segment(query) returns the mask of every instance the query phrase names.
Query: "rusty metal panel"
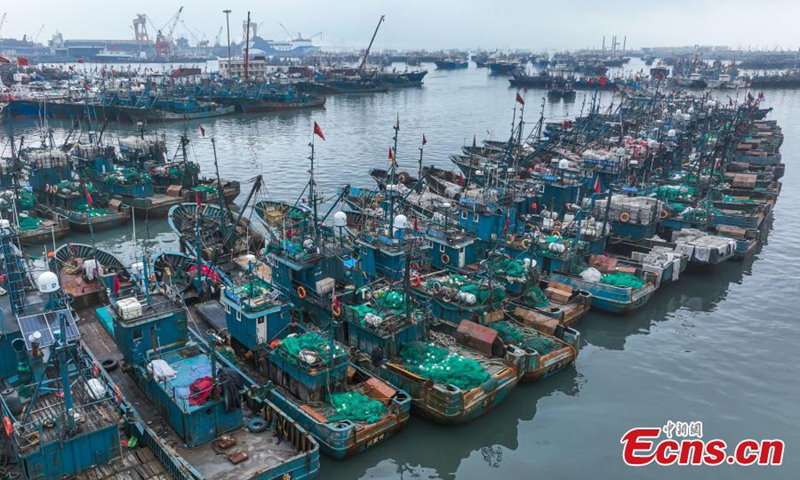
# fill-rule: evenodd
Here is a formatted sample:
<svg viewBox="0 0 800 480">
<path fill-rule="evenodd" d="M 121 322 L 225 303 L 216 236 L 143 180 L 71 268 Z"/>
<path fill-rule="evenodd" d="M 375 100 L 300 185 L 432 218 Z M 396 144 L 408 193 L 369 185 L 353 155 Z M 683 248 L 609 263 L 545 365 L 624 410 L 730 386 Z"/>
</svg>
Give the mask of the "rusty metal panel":
<svg viewBox="0 0 800 480">
<path fill-rule="evenodd" d="M 492 356 L 492 346 L 498 335 L 496 331 L 490 328 L 467 320 L 463 320 L 458 327 L 456 334 L 456 341 L 460 344 L 473 349 L 488 356 Z"/>
</svg>

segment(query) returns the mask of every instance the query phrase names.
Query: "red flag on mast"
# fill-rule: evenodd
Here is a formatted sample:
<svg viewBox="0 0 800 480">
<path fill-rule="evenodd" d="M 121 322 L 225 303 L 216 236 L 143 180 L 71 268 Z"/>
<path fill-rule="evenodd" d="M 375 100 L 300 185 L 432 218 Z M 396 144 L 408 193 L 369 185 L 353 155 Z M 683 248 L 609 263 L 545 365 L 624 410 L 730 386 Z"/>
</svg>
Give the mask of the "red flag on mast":
<svg viewBox="0 0 800 480">
<path fill-rule="evenodd" d="M 425 134 L 423 134 L 422 143 L 422 145 L 426 145 L 427 144 L 427 140 Z"/>
<path fill-rule="evenodd" d="M 391 164 L 396 166 L 396 161 L 392 147 L 389 147 L 388 158 L 389 159 Z"/>
<path fill-rule="evenodd" d="M 517 102 L 524 106 L 525 104 L 525 102 L 521 95 L 517 91 L 516 98 L 516 102 Z"/>
<path fill-rule="evenodd" d="M 29 61 L 26 59 L 22 57 L 18 57 L 17 60 L 18 66 L 27 66 L 29 65 Z"/>
<path fill-rule="evenodd" d="M 316 121 L 314 123 L 314 129 L 313 133 L 318 136 L 324 141 L 326 140 L 324 135 L 320 127 Z"/>
<path fill-rule="evenodd" d="M 601 190 L 600 181 L 599 175 L 598 175 L 595 180 L 594 186 L 593 189 L 595 193 L 600 193 Z"/>
<path fill-rule="evenodd" d="M 88 189 L 89 188 L 85 188 L 85 191 L 87 202 L 89 206 L 89 207 L 93 207 L 93 201 L 90 193 Z"/>
<path fill-rule="evenodd" d="M 205 128 L 201 125 L 199 125 L 199 129 L 202 136 L 203 137 L 205 137 L 206 132 Z"/>
</svg>

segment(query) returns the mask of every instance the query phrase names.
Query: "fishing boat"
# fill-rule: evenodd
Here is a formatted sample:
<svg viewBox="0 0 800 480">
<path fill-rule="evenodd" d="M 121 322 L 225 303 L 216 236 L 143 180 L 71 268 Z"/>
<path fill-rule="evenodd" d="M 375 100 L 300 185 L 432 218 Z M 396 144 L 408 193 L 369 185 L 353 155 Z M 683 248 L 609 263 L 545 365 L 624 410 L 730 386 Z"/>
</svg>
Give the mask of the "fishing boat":
<svg viewBox="0 0 800 480">
<path fill-rule="evenodd" d="M 126 368 L 111 372 L 121 394 L 136 406 L 144 424 L 153 426 L 160 433 L 151 437 L 144 431 L 141 437 L 149 443 L 170 445 L 165 459 L 179 478 L 190 478 L 184 472 L 188 470 L 197 478 L 218 479 L 250 479 L 279 478 L 285 475 L 295 478 L 314 478 L 318 469 L 318 446 L 311 436 L 294 422 L 278 407 L 267 399 L 265 389 L 241 371 L 218 351 L 216 337 L 204 338 L 189 329 L 186 310 L 179 293 L 168 284 L 154 290 L 147 275 L 141 275 L 131 288 L 120 290 L 110 298 L 110 304 L 86 312 L 87 320 L 81 326 L 90 349 L 103 352 L 107 357 L 125 363 Z"/>
<path fill-rule="evenodd" d="M 449 70 L 466 69 L 469 65 L 469 61 L 465 59 L 455 59 L 449 58 L 447 59 L 437 60 L 433 63 L 435 63 L 438 70 Z"/>
<path fill-rule="evenodd" d="M 346 343 L 365 354 L 365 358 L 360 364 L 385 380 L 409 392 L 412 399 L 412 411 L 425 418 L 444 425 L 462 424 L 479 417 L 499 404 L 519 381 L 518 368 L 522 361 L 522 355 L 509 357 L 511 363 L 500 361 L 463 345 L 446 334 L 433 333 L 429 337 L 428 326 L 429 320 L 420 309 L 382 308 L 369 302 L 344 307 Z"/>
<path fill-rule="evenodd" d="M 372 80 L 366 80 L 358 77 L 356 78 L 334 78 L 317 81 L 302 82 L 297 84 L 297 88 L 302 91 L 321 95 L 340 94 L 355 94 L 378 93 L 384 93 L 388 91 L 389 87 L 378 81 Z"/>
<path fill-rule="evenodd" d="M 400 172 L 396 174 L 394 180 L 391 179 L 388 171 L 384 169 L 371 169 L 369 173 L 371 177 L 375 180 L 381 190 L 385 189 L 388 183 L 394 181 L 395 184 L 400 184 L 407 188 L 412 188 L 418 183 L 418 179 L 407 172 Z"/>
<path fill-rule="evenodd" d="M 118 105 L 114 107 L 119 117 L 133 123 L 144 122 L 164 122 L 194 120 L 228 115 L 235 112 L 235 105 L 224 106 L 213 102 L 199 102 L 193 99 L 175 99 L 173 100 L 161 100 L 151 105 L 142 107 Z"/>
<path fill-rule="evenodd" d="M 552 273 L 547 277 L 551 285 L 557 285 L 557 288 L 570 293 L 576 289 L 590 294 L 592 308 L 604 312 L 623 315 L 630 313 L 644 306 L 652 297 L 656 290 L 654 274 L 637 269 L 635 273 L 628 273 L 624 272 L 608 274 L 597 277 L 591 277 L 587 274 L 581 275 L 559 272 Z"/>
</svg>

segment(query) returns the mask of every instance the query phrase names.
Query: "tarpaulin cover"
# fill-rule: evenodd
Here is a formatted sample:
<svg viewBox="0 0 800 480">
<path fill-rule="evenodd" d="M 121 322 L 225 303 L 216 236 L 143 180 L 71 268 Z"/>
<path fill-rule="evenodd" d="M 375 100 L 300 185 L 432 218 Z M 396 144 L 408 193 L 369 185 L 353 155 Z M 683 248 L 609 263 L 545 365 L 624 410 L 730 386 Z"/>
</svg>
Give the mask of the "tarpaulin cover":
<svg viewBox="0 0 800 480">
<path fill-rule="evenodd" d="M 208 399 L 212 391 L 212 378 L 207 376 L 196 380 L 190 384 L 190 395 L 189 404 L 194 406 L 203 405 Z"/>
</svg>

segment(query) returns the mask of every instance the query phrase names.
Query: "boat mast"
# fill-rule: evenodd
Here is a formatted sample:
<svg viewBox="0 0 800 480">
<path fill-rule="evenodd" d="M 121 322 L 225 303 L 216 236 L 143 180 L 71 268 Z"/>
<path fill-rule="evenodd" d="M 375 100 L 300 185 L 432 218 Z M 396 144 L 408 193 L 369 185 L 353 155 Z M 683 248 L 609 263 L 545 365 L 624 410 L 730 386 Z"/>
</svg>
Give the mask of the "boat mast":
<svg viewBox="0 0 800 480">
<path fill-rule="evenodd" d="M 392 165 L 390 166 L 391 178 L 391 182 L 393 189 L 396 181 L 397 151 L 399 124 L 399 114 L 398 114 L 396 123 L 393 127 L 395 131 L 393 139 L 394 141 L 394 145 L 392 151 Z M 391 241 L 394 237 L 394 226 L 393 222 L 394 216 L 394 191 L 389 191 L 390 201 L 389 224 L 389 238 Z"/>
<path fill-rule="evenodd" d="M 249 76 L 249 54 L 250 32 L 250 22 L 251 20 L 250 13 L 248 10 L 247 17 L 246 39 L 245 46 L 244 71 L 245 80 L 248 80 Z M 229 67 L 230 70 L 230 64 Z"/>
<path fill-rule="evenodd" d="M 315 143 L 314 137 L 317 136 L 312 133 L 312 141 L 309 145 L 311 150 L 309 158 L 310 162 L 308 190 L 308 206 L 312 209 L 313 219 L 313 238 L 316 239 L 317 235 L 317 222 L 318 214 L 314 188 L 315 184 L 314 177 L 314 165 Z"/>
</svg>

